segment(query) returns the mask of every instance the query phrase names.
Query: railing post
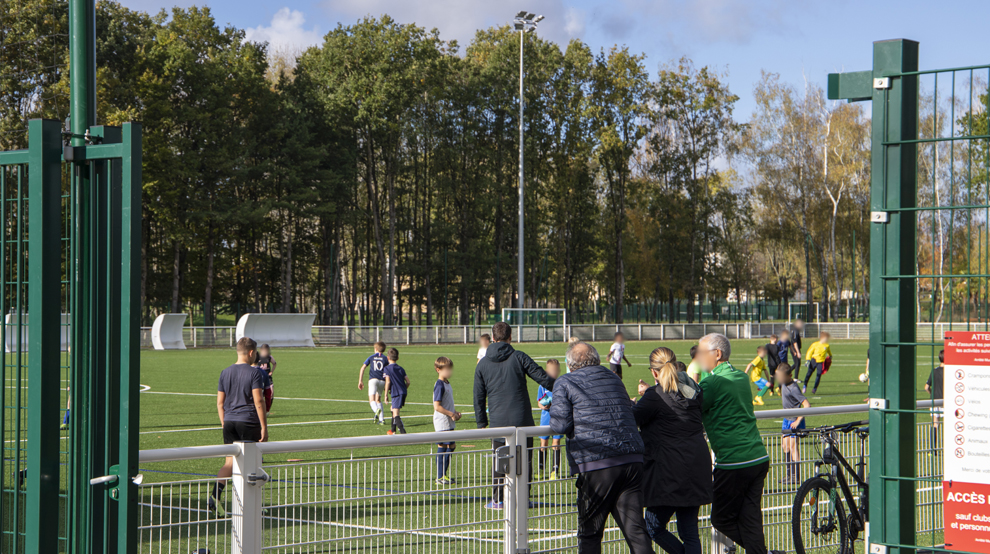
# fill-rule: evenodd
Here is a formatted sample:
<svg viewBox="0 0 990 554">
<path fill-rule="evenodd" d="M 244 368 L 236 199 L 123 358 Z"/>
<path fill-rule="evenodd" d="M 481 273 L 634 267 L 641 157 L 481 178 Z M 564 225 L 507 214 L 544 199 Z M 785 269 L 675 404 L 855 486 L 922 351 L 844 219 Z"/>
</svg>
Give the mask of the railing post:
<svg viewBox="0 0 990 554">
<path fill-rule="evenodd" d="M 240 448 L 240 453 L 234 457 L 233 472 L 231 479 L 231 484 L 233 491 L 231 510 L 232 528 L 232 554 L 257 554 L 261 552 L 263 527 L 262 523 L 263 485 L 268 479 L 262 468 L 262 457 L 257 442 L 238 442 L 234 444 Z"/>
<path fill-rule="evenodd" d="M 643 340 L 642 331 L 642 325 L 641 322 L 638 326 L 638 340 L 642 341 Z"/>
<path fill-rule="evenodd" d="M 409 326 L 406 326 L 406 344 L 409 345 L 411 344 L 411 325 L 407 325 Z"/>
<path fill-rule="evenodd" d="M 528 538 L 529 479 L 530 472 L 529 468 L 530 456 L 527 439 L 523 428 L 517 428 L 514 439 L 516 446 L 516 458 L 515 462 L 516 474 L 512 479 L 514 488 L 512 496 L 514 505 L 510 507 L 515 514 L 514 545 L 513 554 L 529 553 Z"/>
<path fill-rule="evenodd" d="M 523 450 L 526 444 L 524 439 L 521 449 L 517 439 L 519 430 L 504 439 L 511 455 L 509 471 L 505 472 L 503 480 L 503 512 L 505 516 L 504 549 L 505 554 L 517 554 L 517 549 L 519 542 L 519 532 L 520 526 L 525 530 L 528 506 L 528 487 L 524 485 L 522 481 L 527 473 L 520 473 L 520 467 Z M 520 489 L 522 489 L 522 504 L 520 504 Z M 528 532 L 524 531 L 523 535 L 528 537 Z"/>
<path fill-rule="evenodd" d="M 195 327 L 191 327 L 192 339 L 193 344 L 193 348 L 197 347 L 196 329 Z"/>
</svg>

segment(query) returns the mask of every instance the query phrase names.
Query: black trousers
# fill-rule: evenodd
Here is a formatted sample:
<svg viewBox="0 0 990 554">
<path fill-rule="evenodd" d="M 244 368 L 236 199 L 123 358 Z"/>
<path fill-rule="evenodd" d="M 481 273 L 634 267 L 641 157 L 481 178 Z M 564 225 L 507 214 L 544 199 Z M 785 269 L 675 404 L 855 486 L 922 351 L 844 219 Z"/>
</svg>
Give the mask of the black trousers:
<svg viewBox="0 0 990 554">
<path fill-rule="evenodd" d="M 599 470 L 581 473 L 576 480 L 576 486 L 578 490 L 578 554 L 601 554 L 605 527 L 608 516 L 612 515 L 624 536 L 631 554 L 645 554 L 654 552 L 643 514 L 644 501 L 641 487 L 643 463 L 634 463 Z"/>
<path fill-rule="evenodd" d="M 495 468 L 495 462 L 493 458 L 493 488 L 492 501 L 496 503 L 500 503 L 504 501 L 504 496 L 505 474 L 497 471 Z M 529 483 L 532 482 L 533 467 L 532 458 L 533 444 L 534 442 L 532 437 L 528 437 L 526 443 L 526 451 L 530 461 L 527 482 L 527 488 Z M 505 441 L 502 439 L 492 439 L 492 450 L 494 454 L 499 447 L 505 446 Z"/>
<path fill-rule="evenodd" d="M 763 529 L 761 502 L 764 490 L 764 484 L 769 468 L 769 460 L 757 465 L 745 468 L 729 470 L 715 467 L 713 474 L 714 488 L 714 499 L 712 507 L 711 520 L 713 527 L 746 550 L 746 554 L 768 554 Z"/>
</svg>

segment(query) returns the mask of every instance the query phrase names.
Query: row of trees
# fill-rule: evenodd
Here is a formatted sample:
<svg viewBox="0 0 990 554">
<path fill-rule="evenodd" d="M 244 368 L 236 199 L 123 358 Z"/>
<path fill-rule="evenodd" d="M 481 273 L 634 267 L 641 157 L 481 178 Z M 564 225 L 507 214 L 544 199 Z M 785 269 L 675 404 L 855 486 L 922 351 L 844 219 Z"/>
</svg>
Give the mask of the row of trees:
<svg viewBox="0 0 990 554">
<path fill-rule="evenodd" d="M 207 325 L 233 304 L 259 311 L 316 311 L 325 324 L 387 322 L 470 323 L 515 304 L 516 268 L 519 34 L 504 26 L 480 30 L 464 50 L 431 31 L 382 16 L 336 27 L 321 45 L 292 56 L 246 40 L 242 30 L 218 27 L 207 8 L 176 9 L 151 16 L 105 0 L 97 6 L 98 99 L 100 124 L 139 120 L 144 124 L 144 230 L 142 288 L 146 315 L 201 305 Z M 758 108 L 746 124 L 737 124 L 733 111 L 737 99 L 719 72 L 681 59 L 650 73 L 646 59 L 622 46 L 596 52 L 576 39 L 565 47 L 525 34 L 526 305 L 564 307 L 576 314 L 593 302 L 615 304 L 614 317 L 622 322 L 624 303 L 645 303 L 674 318 L 669 306 L 685 304 L 688 322 L 696 320 L 695 303 L 763 298 L 785 303 L 799 292 L 810 268 L 815 296 L 834 307 L 848 290 L 867 291 L 867 268 L 868 122 L 856 104 L 831 105 L 816 86 L 799 92 L 767 73 L 755 91 Z M 23 147 L 27 117 L 66 117 L 67 94 L 65 1 L 11 0 L 18 13 L 35 15 L 3 19 L 0 148 Z"/>
</svg>

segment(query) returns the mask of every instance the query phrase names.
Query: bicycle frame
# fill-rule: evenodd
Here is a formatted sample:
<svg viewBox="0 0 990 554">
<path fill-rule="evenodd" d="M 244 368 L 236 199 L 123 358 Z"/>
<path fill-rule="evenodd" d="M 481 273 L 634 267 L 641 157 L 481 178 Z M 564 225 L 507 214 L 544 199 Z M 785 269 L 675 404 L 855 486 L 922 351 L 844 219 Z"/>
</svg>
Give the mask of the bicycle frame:
<svg viewBox="0 0 990 554">
<path fill-rule="evenodd" d="M 865 445 L 868 434 L 861 431 L 856 431 L 860 441 L 860 456 L 855 468 L 847 461 L 839 450 L 834 431 L 830 431 L 821 434 L 824 445 L 821 461 L 816 462 L 816 467 L 826 464 L 831 466 L 830 472 L 819 475 L 830 481 L 833 486 L 838 485 L 849 507 L 850 523 L 850 530 L 853 534 L 849 537 L 850 541 L 855 540 L 859 532 L 863 531 L 868 520 L 868 484 L 865 477 Z M 846 471 L 850 473 L 861 492 L 860 501 L 858 504 L 845 475 Z"/>
</svg>

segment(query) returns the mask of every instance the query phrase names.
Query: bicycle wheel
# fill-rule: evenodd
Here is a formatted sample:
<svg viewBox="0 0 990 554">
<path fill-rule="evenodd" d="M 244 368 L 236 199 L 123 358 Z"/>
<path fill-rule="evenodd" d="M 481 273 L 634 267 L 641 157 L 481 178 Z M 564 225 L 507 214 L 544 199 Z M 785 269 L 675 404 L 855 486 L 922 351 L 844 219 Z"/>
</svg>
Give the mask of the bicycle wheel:
<svg viewBox="0 0 990 554">
<path fill-rule="evenodd" d="M 847 554 L 847 541 L 848 533 L 846 516 L 839 494 L 825 478 L 815 477 L 804 482 L 797 491 L 792 510 L 792 528 L 794 545 L 797 554 Z"/>
</svg>

